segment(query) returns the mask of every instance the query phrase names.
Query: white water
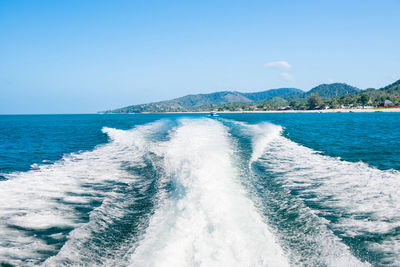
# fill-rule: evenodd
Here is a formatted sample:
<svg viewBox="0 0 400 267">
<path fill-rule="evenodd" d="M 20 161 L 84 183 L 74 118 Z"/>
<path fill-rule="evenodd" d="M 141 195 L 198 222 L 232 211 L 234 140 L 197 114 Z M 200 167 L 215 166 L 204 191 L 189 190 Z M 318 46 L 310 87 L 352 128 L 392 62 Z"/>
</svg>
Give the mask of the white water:
<svg viewBox="0 0 400 267">
<path fill-rule="evenodd" d="M 69 155 L 54 164 L 38 166 L 36 170 L 8 175 L 9 180 L 0 182 L 0 259 L 18 265 L 38 262 L 41 250 L 58 253 L 44 263 L 48 266 L 56 266 L 64 264 L 79 265 L 126 265 L 128 261 L 131 266 L 282 266 L 302 264 L 304 260 L 296 260 L 297 255 L 282 243 L 279 226 L 266 225 L 267 221 L 255 207 L 239 180 L 239 165 L 232 137 L 220 122 L 210 119 L 181 120 L 179 126 L 170 131 L 169 141 L 157 142 L 151 136 L 163 130 L 164 122 L 153 123 L 130 130 L 103 129 L 109 136 L 112 142 L 97 147 L 92 151 Z M 301 211 L 318 220 L 316 234 L 308 236 L 319 246 L 311 248 L 318 259 L 310 259 L 307 263 L 317 262 L 327 266 L 356 266 L 367 265 L 356 258 L 347 246 L 328 226 L 343 232 L 345 236 L 354 237 L 370 234 L 389 234 L 400 226 L 400 174 L 395 171 L 380 171 L 361 163 L 351 163 L 320 155 L 281 136 L 281 127 L 266 123 L 255 125 L 234 122 L 241 127 L 244 135 L 252 139 L 253 146 L 250 164 L 256 162 L 263 165 L 271 172 L 277 174 L 273 177 L 290 194 L 293 187 L 300 191 L 299 197 Z M 147 164 L 143 159 L 150 151 L 163 159 L 160 168 L 164 174 L 159 181 L 165 185 L 172 184 L 171 191 L 159 190 L 159 205 L 151 218 L 149 227 L 136 239 L 127 238 L 118 250 L 104 247 L 103 255 L 84 244 L 90 235 L 124 216 L 126 208 L 136 201 L 135 196 L 126 196 L 109 183 L 137 184 L 147 186 L 145 178 L 125 171 L 128 166 L 139 167 Z M 24 234 L 24 231 L 52 228 L 73 228 L 66 242 L 59 251 L 52 245 L 47 244 L 37 236 Z M 399 265 L 400 241 L 395 235 L 382 242 L 367 243 L 370 252 L 380 252 L 389 265 Z M 312 209 L 302 202 L 305 198 L 343 215 L 338 222 L 332 223 L 322 218 L 331 211 Z M 96 200 L 102 203 L 90 213 L 88 222 L 82 220 L 82 215 L 75 210 L 75 206 L 89 206 Z M 61 234 L 53 234 L 53 239 L 62 238 Z"/>
<path fill-rule="evenodd" d="M 324 207 L 324 211 L 312 209 L 312 212 L 321 217 L 331 214 L 330 209 L 339 214 L 339 221 L 333 224 L 335 229 L 344 232 L 344 236 L 353 237 L 378 234 L 389 234 L 400 227 L 400 173 L 396 171 L 383 171 L 370 167 L 364 163 L 354 163 L 343 161 L 339 159 L 321 155 L 310 149 L 295 143 L 275 133 L 270 134 L 269 128 L 265 128 L 265 134 L 274 137 L 267 142 L 259 143 L 260 137 L 255 135 L 254 141 L 263 151 L 262 156 L 257 155 L 260 159 L 260 163 L 273 173 L 277 173 L 275 179 L 287 189 L 289 195 L 292 188 L 301 191 L 300 197 L 316 203 Z M 375 242 L 367 242 L 367 246 L 370 251 L 381 253 L 382 257 L 391 265 L 396 266 L 400 265 L 399 257 L 400 253 L 400 241 L 397 234 L 390 237 L 380 244 Z M 336 244 L 329 244 L 329 252 L 334 253 L 339 249 L 343 254 L 342 259 L 347 257 L 347 262 L 355 262 L 345 245 Z M 324 234 L 325 238 L 321 241 L 327 241 L 332 235 Z M 332 263 L 339 262 L 333 256 Z M 326 242 L 322 242 L 320 246 L 326 246 Z"/>
<path fill-rule="evenodd" d="M 249 199 L 237 180 L 238 176 L 233 155 L 233 148 L 226 130 L 219 122 L 208 119 L 202 120 L 184 120 L 181 125 L 171 134 L 171 140 L 159 146 L 156 152 L 165 157 L 164 167 L 167 175 L 166 179 L 171 179 L 176 189 L 165 201 L 164 205 L 160 207 L 153 216 L 144 238 L 134 252 L 131 259 L 132 266 L 287 266 L 288 262 L 272 233 Z"/>
<path fill-rule="evenodd" d="M 101 201 L 103 204 L 91 213 L 90 222 L 97 216 L 101 216 L 96 210 L 102 210 L 106 216 L 118 216 L 118 205 L 123 205 L 123 203 L 115 203 L 117 207 L 112 205 L 111 201 L 119 196 L 118 192 L 105 188 L 109 182 L 132 183 L 136 178 L 120 168 L 123 161 L 138 165 L 142 164 L 142 158 L 145 148 L 145 137 L 160 126 L 160 122 L 128 131 L 104 128 L 104 132 L 108 133 L 113 141 L 107 144 L 98 147 L 92 151 L 67 155 L 61 160 L 51 165 L 42 165 L 35 170 L 13 173 L 6 176 L 9 180 L 1 182 L 0 193 L 0 261 L 5 261 L 18 265 L 22 264 L 22 259 L 33 264 L 41 257 L 38 251 L 56 252 L 55 247 L 47 244 L 37 236 L 25 234 L 25 231 L 35 231 L 54 227 L 61 228 L 76 228 L 69 235 L 69 240 L 54 259 L 66 253 L 68 257 L 73 257 L 78 251 L 77 242 L 83 238 L 87 232 L 82 228 L 84 224 L 80 214 L 75 210 L 76 206 L 90 206 L 92 201 Z M 53 234 L 53 239 L 62 238 L 62 234 Z M 101 219 L 106 219 L 103 215 Z"/>
</svg>

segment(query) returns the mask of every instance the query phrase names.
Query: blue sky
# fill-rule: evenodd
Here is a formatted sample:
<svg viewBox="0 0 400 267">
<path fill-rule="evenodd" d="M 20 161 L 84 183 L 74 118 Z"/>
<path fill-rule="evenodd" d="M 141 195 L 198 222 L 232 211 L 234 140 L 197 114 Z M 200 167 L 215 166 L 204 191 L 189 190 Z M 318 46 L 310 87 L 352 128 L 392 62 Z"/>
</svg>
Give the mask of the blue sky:
<svg viewBox="0 0 400 267">
<path fill-rule="evenodd" d="M 72 1 L 28 1 L 0 0 L 0 113 L 88 113 L 135 104 L 169 99 L 189 94 L 231 90 L 250 92 L 283 87 L 294 87 L 307 90 L 321 83 L 344 82 L 362 88 L 372 87 L 379 88 L 400 79 L 400 20 L 399 15 L 400 1 L 339 1 L 109 1 Z"/>
</svg>

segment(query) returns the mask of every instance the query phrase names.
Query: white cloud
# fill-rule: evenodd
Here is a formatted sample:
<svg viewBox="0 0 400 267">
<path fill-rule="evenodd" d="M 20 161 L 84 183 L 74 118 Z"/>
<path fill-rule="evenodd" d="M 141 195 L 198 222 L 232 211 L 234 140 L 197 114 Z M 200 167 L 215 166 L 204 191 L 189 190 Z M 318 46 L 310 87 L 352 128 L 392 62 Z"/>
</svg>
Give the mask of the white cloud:
<svg viewBox="0 0 400 267">
<path fill-rule="evenodd" d="M 290 74 L 285 72 L 281 73 L 280 72 L 280 77 L 285 81 L 292 82 L 294 81 L 294 77 Z"/>
<path fill-rule="evenodd" d="M 264 67 L 272 68 L 276 68 L 289 70 L 293 68 L 292 67 L 288 62 L 284 61 L 272 61 L 274 62 L 269 62 L 265 64 L 264 63 Z"/>
</svg>

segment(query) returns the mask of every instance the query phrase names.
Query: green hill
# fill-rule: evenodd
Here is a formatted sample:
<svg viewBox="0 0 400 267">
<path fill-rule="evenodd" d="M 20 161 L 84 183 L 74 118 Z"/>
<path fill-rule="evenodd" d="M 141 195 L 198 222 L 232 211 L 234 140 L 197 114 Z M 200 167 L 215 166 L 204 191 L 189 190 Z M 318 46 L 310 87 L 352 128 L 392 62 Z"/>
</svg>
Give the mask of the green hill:
<svg viewBox="0 0 400 267">
<path fill-rule="evenodd" d="M 243 93 L 241 94 L 255 102 L 271 99 L 275 97 L 279 97 L 289 101 L 293 99 L 300 98 L 304 96 L 304 91 L 294 88 L 282 88 L 278 89 L 272 89 L 260 92 L 250 93 Z"/>
<path fill-rule="evenodd" d="M 380 89 L 378 90 L 385 92 L 389 94 L 394 94 L 399 95 L 400 91 L 400 80 L 397 81 L 387 86 Z"/>
<path fill-rule="evenodd" d="M 293 88 L 282 88 L 278 89 L 273 89 L 260 92 L 250 93 L 244 93 L 233 91 L 225 91 L 207 94 L 203 94 L 189 95 L 174 99 L 146 104 L 134 105 L 104 112 L 105 113 L 130 113 L 153 112 L 169 112 L 192 111 L 199 111 L 211 108 L 214 106 L 229 103 L 248 103 L 271 99 L 275 97 L 279 97 L 288 100 L 303 97 L 304 93 L 302 90 Z"/>
<path fill-rule="evenodd" d="M 361 90 L 357 88 L 344 83 L 334 83 L 330 84 L 325 84 L 317 85 L 319 86 L 313 88 L 305 94 L 308 96 L 308 95 L 318 93 L 320 97 L 329 98 L 335 98 L 350 94 L 358 93 Z"/>
<path fill-rule="evenodd" d="M 370 88 L 360 92 L 356 95 L 354 96 L 350 95 L 348 96 L 344 96 L 344 99 L 348 99 L 352 97 L 357 97 L 361 97 L 361 95 L 367 95 L 369 100 L 369 104 L 371 104 L 375 106 L 379 106 L 382 105 L 385 100 L 390 100 L 393 104 L 394 105 L 400 105 L 400 80 L 397 81 L 382 88 L 378 89 L 376 89 Z"/>
<path fill-rule="evenodd" d="M 293 109 L 308 109 L 329 107 L 329 108 L 365 106 L 381 106 L 387 99 L 391 105 L 400 105 L 400 80 L 391 84 L 380 89 L 371 89 L 362 90 L 344 83 L 322 84 L 313 88 L 307 92 L 294 88 L 284 88 L 267 90 L 259 92 L 245 93 L 234 91 L 225 91 L 206 94 L 201 94 L 189 95 L 170 100 L 146 104 L 134 105 L 118 109 L 106 111 L 102 113 L 123 113 L 162 112 L 182 112 L 193 111 L 226 110 L 235 111 L 284 109 L 289 106 Z M 319 102 L 315 105 L 311 105 L 309 101 L 313 99 Z"/>
</svg>

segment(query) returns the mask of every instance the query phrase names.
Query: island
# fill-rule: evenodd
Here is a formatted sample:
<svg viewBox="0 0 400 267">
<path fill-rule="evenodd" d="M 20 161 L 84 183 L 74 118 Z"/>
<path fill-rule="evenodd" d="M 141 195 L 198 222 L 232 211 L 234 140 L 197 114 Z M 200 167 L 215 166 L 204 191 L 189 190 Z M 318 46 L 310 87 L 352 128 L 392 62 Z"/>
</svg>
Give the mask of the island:
<svg viewBox="0 0 400 267">
<path fill-rule="evenodd" d="M 195 112 L 209 112 L 213 111 L 224 112 L 336 112 L 345 112 L 380 111 L 400 111 L 400 80 L 379 89 L 370 88 L 363 90 L 347 84 L 343 83 L 322 84 L 315 87 L 308 91 L 304 91 L 296 88 L 284 88 L 264 90 L 260 92 L 246 93 L 235 91 L 224 91 L 206 94 L 187 95 L 176 99 L 145 104 L 133 105 L 121 108 L 98 112 L 102 114 L 147 113 Z"/>
</svg>

